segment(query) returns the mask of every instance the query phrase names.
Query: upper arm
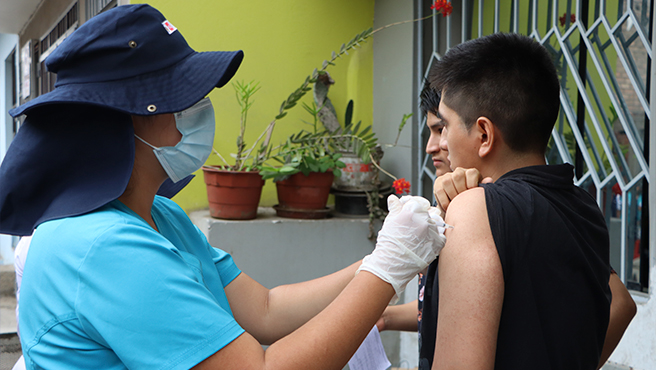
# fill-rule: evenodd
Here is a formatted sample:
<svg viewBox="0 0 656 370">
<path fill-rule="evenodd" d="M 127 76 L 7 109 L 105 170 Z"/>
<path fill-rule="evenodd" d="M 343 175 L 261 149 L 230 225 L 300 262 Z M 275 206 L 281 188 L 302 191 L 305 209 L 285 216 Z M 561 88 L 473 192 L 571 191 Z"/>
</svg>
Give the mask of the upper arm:
<svg viewBox="0 0 656 370">
<path fill-rule="evenodd" d="M 433 369 L 493 369 L 496 350 L 496 344 L 504 292 L 504 285 L 502 268 L 496 247 L 490 230 L 483 188 L 475 188 L 461 194 L 453 200 L 446 216 L 446 222 L 455 228 L 447 230 L 447 244 L 440 254 L 439 265 L 439 302 L 437 336 Z"/>
<path fill-rule="evenodd" d="M 609 285 L 612 295 L 610 325 L 615 320 L 622 323 L 625 328 L 636 313 L 636 305 L 628 290 L 616 273 L 611 273 L 609 280 Z"/>
<path fill-rule="evenodd" d="M 251 336 L 247 332 L 243 334 L 223 348 L 193 367 L 196 370 L 233 369 L 246 370 L 263 368 L 264 362 L 264 351 L 260 344 Z"/>
<path fill-rule="evenodd" d="M 225 291 L 235 319 L 239 325 L 252 335 L 261 343 L 267 344 L 272 341 L 268 336 L 269 331 L 265 324 L 266 320 L 269 290 L 244 273 L 240 273 L 232 282 L 226 286 Z"/>
<path fill-rule="evenodd" d="M 620 279 L 615 273 L 611 273 L 609 280 L 609 286 L 611 291 L 612 297 L 610 312 L 609 322 L 600 360 L 599 368 L 605 363 L 619 343 L 625 331 L 636 313 L 636 305 L 627 289 Z"/>
</svg>

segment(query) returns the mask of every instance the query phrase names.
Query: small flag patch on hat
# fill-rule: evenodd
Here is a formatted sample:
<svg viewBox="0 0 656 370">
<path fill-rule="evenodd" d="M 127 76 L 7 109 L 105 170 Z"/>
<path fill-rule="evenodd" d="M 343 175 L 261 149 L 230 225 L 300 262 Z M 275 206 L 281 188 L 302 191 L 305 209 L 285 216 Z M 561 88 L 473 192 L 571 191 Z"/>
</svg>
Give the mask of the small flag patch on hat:
<svg viewBox="0 0 656 370">
<path fill-rule="evenodd" d="M 177 28 L 171 24 L 168 20 L 165 20 L 162 24 L 167 31 L 169 35 L 170 34 L 171 34 L 177 30 Z"/>
</svg>

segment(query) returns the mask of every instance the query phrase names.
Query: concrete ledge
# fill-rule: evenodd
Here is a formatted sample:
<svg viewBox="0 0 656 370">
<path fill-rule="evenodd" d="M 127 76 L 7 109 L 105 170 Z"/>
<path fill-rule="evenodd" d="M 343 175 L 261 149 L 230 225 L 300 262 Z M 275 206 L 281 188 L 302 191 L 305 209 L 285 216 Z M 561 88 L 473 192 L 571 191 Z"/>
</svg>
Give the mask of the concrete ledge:
<svg viewBox="0 0 656 370">
<path fill-rule="evenodd" d="M 613 363 L 611 362 L 607 362 L 602 368 L 601 370 L 631 370 L 632 368 L 618 364 Z"/>
<path fill-rule="evenodd" d="M 375 248 L 375 242 L 368 239 L 369 222 L 368 218 L 341 218 L 335 217 L 317 220 L 302 220 L 277 217 L 273 208 L 260 207 L 257 219 L 246 221 L 233 221 L 210 218 L 208 210 L 193 212 L 190 216 L 192 220 L 206 235 L 210 244 L 231 254 L 237 265 L 246 273 L 268 288 L 280 285 L 304 281 L 326 275 L 347 266 L 368 254 Z M 376 222 L 376 232 L 382 223 Z"/>
</svg>

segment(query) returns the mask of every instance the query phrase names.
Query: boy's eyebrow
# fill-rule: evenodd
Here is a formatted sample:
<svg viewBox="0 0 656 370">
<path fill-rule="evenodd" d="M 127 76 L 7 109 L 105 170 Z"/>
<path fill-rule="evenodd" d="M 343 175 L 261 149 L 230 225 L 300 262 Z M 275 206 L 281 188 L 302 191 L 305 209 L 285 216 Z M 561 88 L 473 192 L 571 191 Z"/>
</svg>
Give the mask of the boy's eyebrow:
<svg viewBox="0 0 656 370">
<path fill-rule="evenodd" d="M 439 110 L 438 108 L 438 113 L 436 115 L 440 120 L 443 124 L 444 124 L 448 123 L 448 119 L 447 121 L 443 116 L 444 115 L 439 114 Z"/>
<path fill-rule="evenodd" d="M 444 121 L 440 118 L 439 119 L 431 124 L 428 124 L 429 127 L 434 127 L 443 126 L 445 125 Z"/>
</svg>

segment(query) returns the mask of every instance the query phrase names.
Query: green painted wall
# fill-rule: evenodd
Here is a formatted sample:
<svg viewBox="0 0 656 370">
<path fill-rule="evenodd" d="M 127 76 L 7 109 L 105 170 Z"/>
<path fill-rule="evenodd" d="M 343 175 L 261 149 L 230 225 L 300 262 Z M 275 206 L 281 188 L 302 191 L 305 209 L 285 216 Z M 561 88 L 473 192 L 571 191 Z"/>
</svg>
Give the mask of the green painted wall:
<svg viewBox="0 0 656 370">
<path fill-rule="evenodd" d="M 373 26 L 374 0 L 336 0 L 325 2 L 299 0 L 259 1 L 209 0 L 153 0 L 149 1 L 132 1 L 132 3 L 147 3 L 160 10 L 185 37 L 191 47 L 198 51 L 231 50 L 244 50 L 244 61 L 233 80 L 260 81 L 261 90 L 254 95 L 254 104 L 249 112 L 246 142 L 248 148 L 276 115 L 281 104 L 305 79 L 316 68 L 320 68 L 324 59 L 329 59 L 333 50 L 338 51 L 341 45 L 363 30 Z M 373 50 L 371 40 L 327 70 L 336 82 L 332 87 L 329 95 L 337 111 L 338 117 L 342 117 L 349 98 L 355 101 L 354 120 L 362 120 L 363 124 L 371 124 L 373 115 Z M 230 153 L 235 153 L 240 111 L 232 86 L 228 84 L 223 89 L 215 89 L 210 95 L 216 114 L 215 148 L 230 162 Z M 196 171 L 196 177 L 174 200 L 188 211 L 207 207 L 207 199 L 201 171 Z M 311 118 L 299 104 L 277 123 L 272 142 L 277 143 L 306 126 L 302 121 Z M 269 206 L 277 203 L 274 184 L 267 180 L 260 205 Z M 211 155 L 206 164 L 223 164 L 216 155 Z M 311 103 L 311 94 L 307 94 L 303 101 Z"/>
</svg>

